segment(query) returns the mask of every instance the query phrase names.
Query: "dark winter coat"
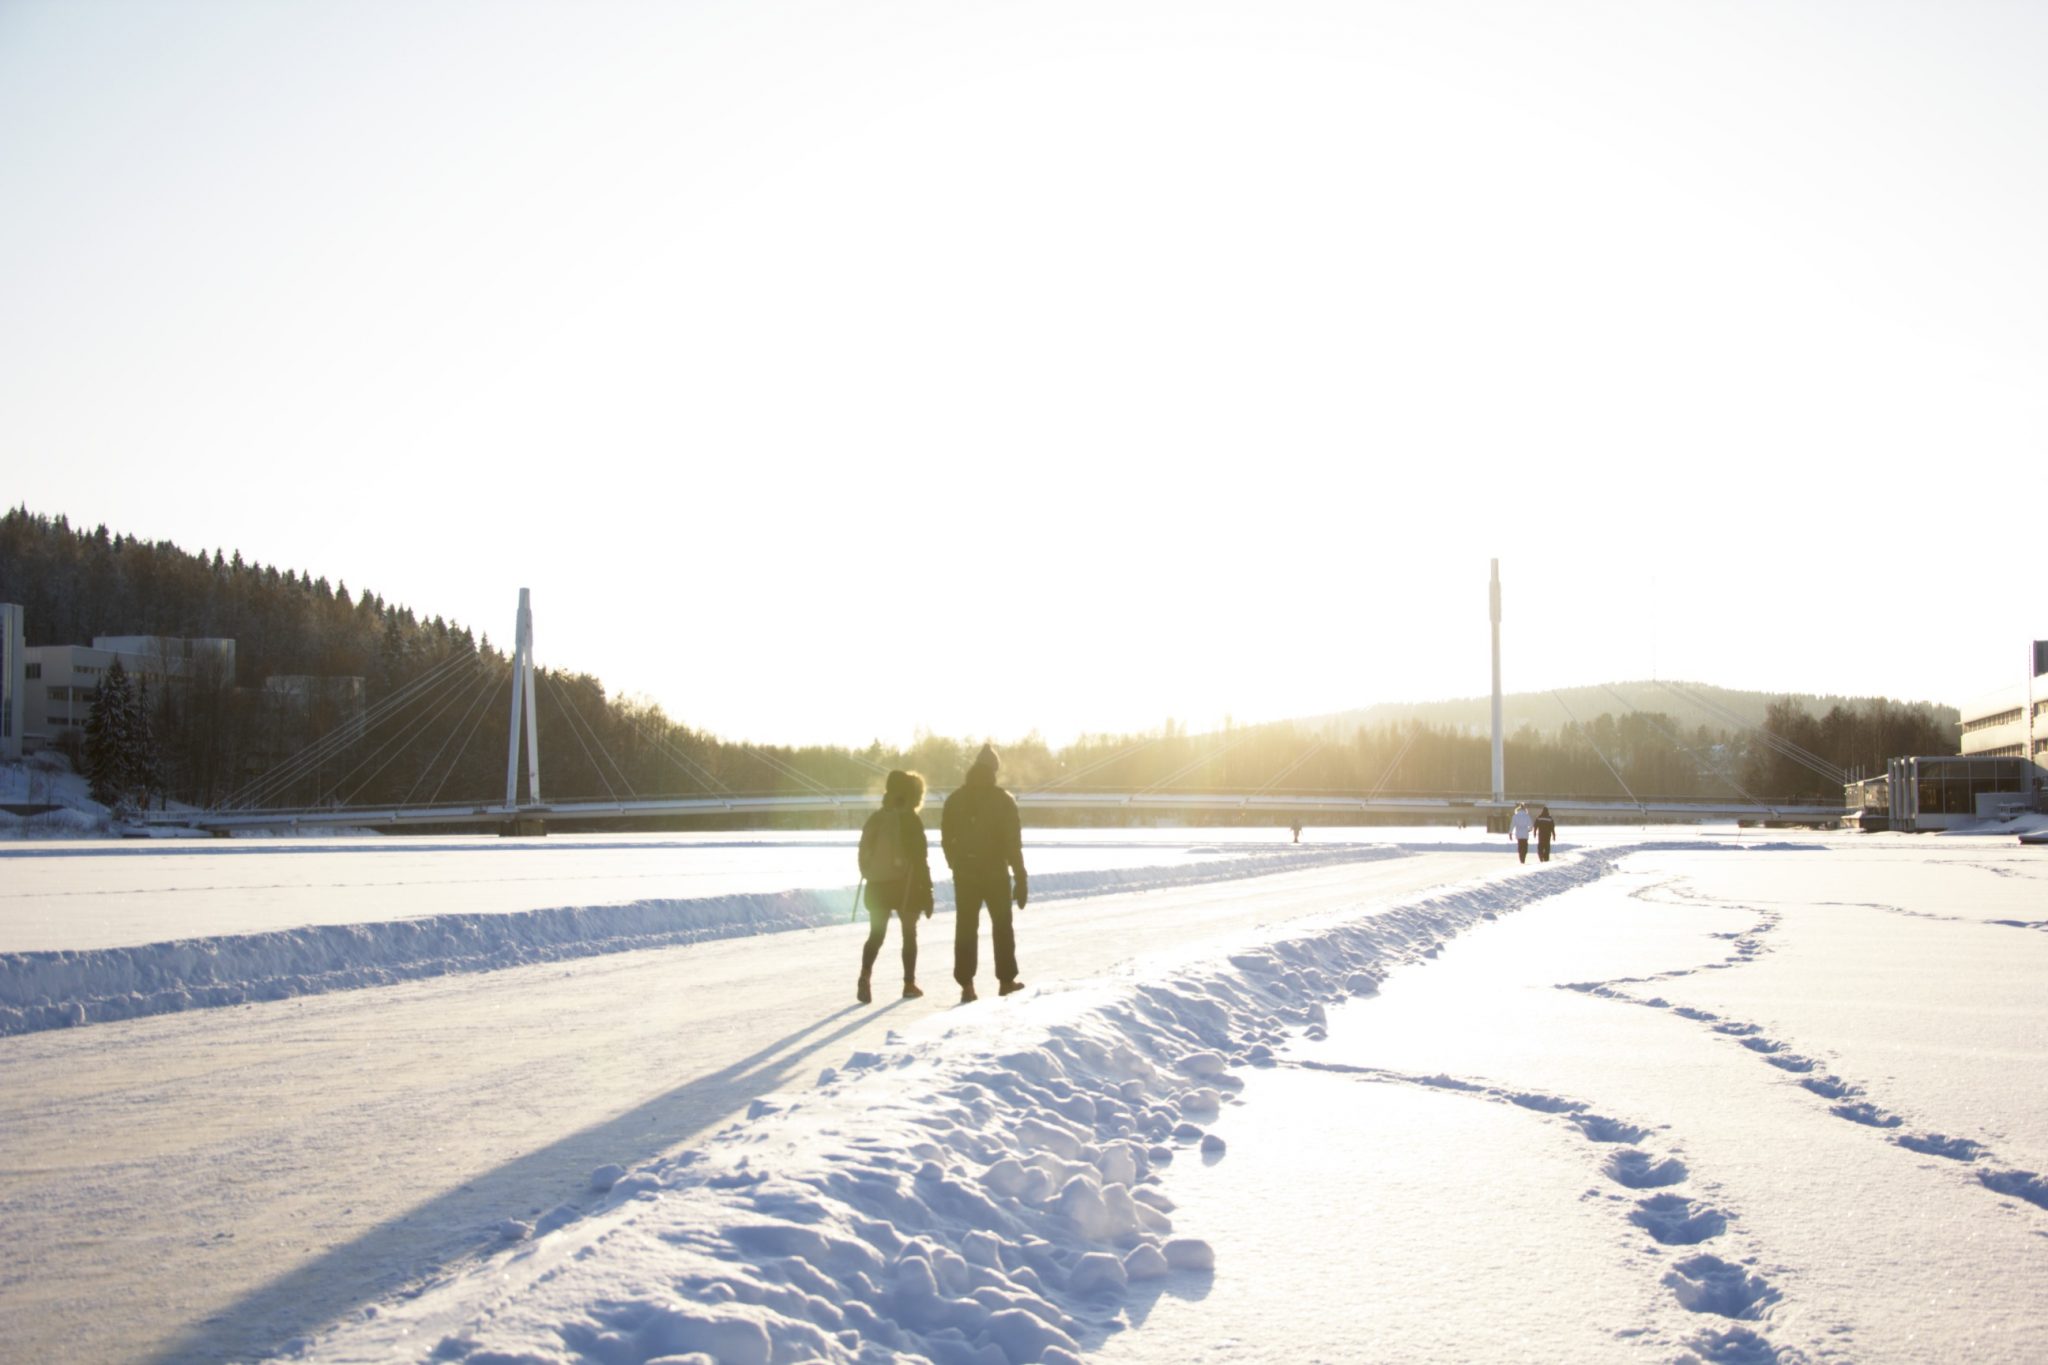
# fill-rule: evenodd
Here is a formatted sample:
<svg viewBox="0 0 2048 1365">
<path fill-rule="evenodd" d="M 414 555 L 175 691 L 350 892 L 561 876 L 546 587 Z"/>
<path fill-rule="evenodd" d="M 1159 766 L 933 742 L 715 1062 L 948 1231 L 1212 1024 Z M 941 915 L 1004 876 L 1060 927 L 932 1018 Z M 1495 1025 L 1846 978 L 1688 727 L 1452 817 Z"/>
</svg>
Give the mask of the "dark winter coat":
<svg viewBox="0 0 2048 1365">
<path fill-rule="evenodd" d="M 934 901 L 926 831 L 917 812 L 886 804 L 870 816 L 863 827 L 859 859 L 862 875 L 868 879 L 863 899 L 868 910 L 926 913 L 932 910 Z M 908 868 L 902 875 L 877 880 L 873 875 L 878 833 L 891 819 L 900 823 L 902 848 Z"/>
<path fill-rule="evenodd" d="M 941 816 L 942 848 L 947 864 L 957 875 L 1008 868 L 1022 878 L 1026 872 L 1021 851 L 1021 818 L 1013 796 L 996 785 L 994 770 L 978 766 L 970 770 L 962 785 L 945 800 Z"/>
</svg>

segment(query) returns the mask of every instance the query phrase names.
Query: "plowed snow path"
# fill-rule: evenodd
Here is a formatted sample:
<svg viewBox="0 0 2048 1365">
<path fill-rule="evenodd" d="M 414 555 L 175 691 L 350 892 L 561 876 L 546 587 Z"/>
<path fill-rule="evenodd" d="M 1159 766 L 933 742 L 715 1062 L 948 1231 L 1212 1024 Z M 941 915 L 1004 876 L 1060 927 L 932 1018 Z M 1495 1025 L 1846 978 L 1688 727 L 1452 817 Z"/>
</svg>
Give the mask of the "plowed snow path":
<svg viewBox="0 0 2048 1365">
<path fill-rule="evenodd" d="M 587 1198 L 588 1174 L 603 1163 L 631 1164 L 702 1135 L 764 1093 L 809 1079 L 888 1030 L 952 1007 L 949 918 L 924 921 L 923 1001 L 894 1000 L 895 932 L 877 968 L 878 1004 L 852 1003 L 862 930 L 848 925 L 16 1037 L 0 1043 L 0 1223 L 11 1251 L 0 1277 L 0 1336 L 19 1359 L 218 1360 L 266 1350 L 489 1240 L 495 1224 Z M 1020 962 L 1027 982 L 1135 971 L 1140 956 L 1207 954 L 1277 923 L 1377 906 L 1473 877 L 1514 875 L 1503 855 L 1458 850 L 1167 891 L 1048 903 L 1019 916 Z"/>
</svg>

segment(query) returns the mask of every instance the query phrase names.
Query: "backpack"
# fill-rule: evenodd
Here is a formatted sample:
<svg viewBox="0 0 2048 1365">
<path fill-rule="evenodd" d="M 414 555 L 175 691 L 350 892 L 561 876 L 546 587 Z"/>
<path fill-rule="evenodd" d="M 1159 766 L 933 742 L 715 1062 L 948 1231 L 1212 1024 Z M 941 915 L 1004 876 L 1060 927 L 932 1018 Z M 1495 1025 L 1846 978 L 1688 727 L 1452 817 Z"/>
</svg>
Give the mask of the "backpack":
<svg viewBox="0 0 2048 1365">
<path fill-rule="evenodd" d="M 910 870 L 901 814 L 885 808 L 870 819 L 873 839 L 864 839 L 861 860 L 862 875 L 871 883 L 892 884 L 904 881 Z"/>
</svg>

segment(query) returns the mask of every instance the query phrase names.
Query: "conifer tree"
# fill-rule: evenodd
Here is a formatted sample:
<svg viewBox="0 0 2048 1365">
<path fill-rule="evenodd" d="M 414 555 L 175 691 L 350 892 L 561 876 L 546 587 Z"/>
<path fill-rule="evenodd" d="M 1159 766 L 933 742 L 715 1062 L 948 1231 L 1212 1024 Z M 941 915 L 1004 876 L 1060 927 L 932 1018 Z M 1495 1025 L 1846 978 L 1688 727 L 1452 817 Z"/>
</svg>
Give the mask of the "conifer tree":
<svg viewBox="0 0 2048 1365">
<path fill-rule="evenodd" d="M 137 717 L 136 706 L 126 671 L 117 656 L 108 668 L 95 692 L 85 728 L 85 760 L 91 796 L 101 803 L 112 807 L 136 788 L 135 734 Z"/>
</svg>

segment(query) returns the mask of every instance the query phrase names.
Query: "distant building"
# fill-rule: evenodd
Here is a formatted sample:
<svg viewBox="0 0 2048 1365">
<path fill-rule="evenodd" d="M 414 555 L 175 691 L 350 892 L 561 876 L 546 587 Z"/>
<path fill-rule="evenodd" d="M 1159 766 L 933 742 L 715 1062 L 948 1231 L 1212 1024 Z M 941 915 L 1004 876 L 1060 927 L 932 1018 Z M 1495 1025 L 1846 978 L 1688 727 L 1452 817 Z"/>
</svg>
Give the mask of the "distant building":
<svg viewBox="0 0 2048 1365">
<path fill-rule="evenodd" d="M 140 635 L 132 636 L 94 636 L 92 648 L 118 655 L 129 674 L 156 680 L 216 681 L 224 685 L 232 684 L 235 675 L 236 641 L 224 638 L 186 638 Z"/>
<path fill-rule="evenodd" d="M 2048 790 L 2048 640 L 2033 644 L 2030 676 L 2025 681 L 1989 692 L 1960 708 L 1960 755 L 1891 758 L 1885 775 L 1845 785 L 1845 801 L 1854 820 L 1867 829 L 1929 830 L 1995 818 L 2023 809 L 2040 809 Z"/>
<path fill-rule="evenodd" d="M 138 687 L 147 684 L 152 691 L 213 681 L 225 686 L 233 682 L 235 643 L 232 639 L 182 639 L 148 636 L 96 637 L 93 646 L 51 645 L 24 649 L 24 696 L 22 742 L 24 752 L 60 747 L 81 736 L 100 680 L 117 657 Z"/>
<path fill-rule="evenodd" d="M 25 670 L 23 609 L 20 605 L 0 603 L 0 760 L 18 760 L 23 756 L 26 725 Z"/>
<path fill-rule="evenodd" d="M 2048 769 L 2048 675 L 2048 642 L 2036 642 L 2035 675 L 2026 682 L 1988 692 L 1961 709 L 1961 751 L 1964 755 L 1998 757 L 2024 757 L 2037 767 Z"/>
</svg>

